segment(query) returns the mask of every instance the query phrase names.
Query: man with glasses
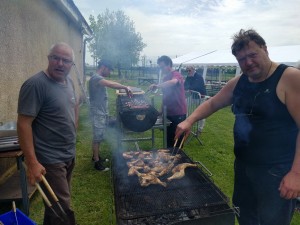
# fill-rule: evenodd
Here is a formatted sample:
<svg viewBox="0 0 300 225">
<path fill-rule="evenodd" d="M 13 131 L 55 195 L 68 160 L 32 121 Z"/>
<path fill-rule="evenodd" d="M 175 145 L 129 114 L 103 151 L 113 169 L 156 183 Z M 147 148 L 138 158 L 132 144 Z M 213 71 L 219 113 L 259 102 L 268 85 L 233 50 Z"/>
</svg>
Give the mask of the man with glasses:
<svg viewBox="0 0 300 225">
<path fill-rule="evenodd" d="M 194 66 L 187 66 L 186 70 L 188 74 L 185 80 L 184 85 L 185 90 L 188 90 L 195 91 L 201 94 L 201 98 L 202 96 L 203 100 L 206 95 L 206 89 L 203 77 L 195 70 Z M 201 133 L 204 127 L 205 123 L 205 119 L 203 119 L 198 121 L 197 129 L 197 136 Z M 201 99 L 199 101 L 199 96 L 195 94 L 194 93 L 191 97 L 197 105 L 202 102 Z"/>
<path fill-rule="evenodd" d="M 163 95 L 163 106 L 166 106 L 167 118 L 171 123 L 167 128 L 167 147 L 173 147 L 174 143 L 175 130 L 178 124 L 183 121 L 186 117 L 187 110 L 187 106 L 185 97 L 184 84 L 183 76 L 179 72 L 172 69 L 173 63 L 170 57 L 166 56 L 162 56 L 157 60 L 157 64 L 159 65 L 161 72 L 164 76 L 163 78 L 163 82 L 159 84 L 154 84 L 150 85 L 149 89 L 154 90 L 158 88 L 161 88 Z M 177 145 L 179 146 L 181 140 L 179 140 Z"/>
<path fill-rule="evenodd" d="M 24 154 L 29 181 L 32 185 L 42 180 L 43 174 L 57 196 L 62 207 L 66 213 L 69 221 L 64 224 L 75 225 L 75 218 L 74 213 L 70 207 L 70 201 L 71 197 L 70 192 L 70 184 L 72 172 L 74 167 L 76 136 L 76 132 L 78 113 L 74 85 L 71 79 L 68 75 L 73 64 L 74 58 L 74 53 L 71 47 L 65 43 L 57 43 L 50 48 L 48 59 L 48 66 L 46 70 L 40 72 L 26 80 L 20 89 L 18 105 L 18 119 L 17 124 L 20 146 Z M 43 225 L 53 225 L 60 224 L 58 219 L 50 208 L 45 205 L 44 221 Z"/>
<path fill-rule="evenodd" d="M 300 137 L 299 133 L 300 121 L 300 71 L 295 68 L 273 62 L 269 57 L 265 41 L 254 29 L 249 30 L 241 30 L 233 36 L 232 53 L 236 58 L 243 73 L 232 79 L 214 96 L 199 106 L 185 121 L 178 125 L 176 133 L 176 138 L 184 132 L 189 133 L 192 124 L 201 119 L 207 117 L 222 108 L 232 105 L 232 110 L 235 115 L 234 134 L 234 145 L 235 161 L 234 168 L 235 174 L 233 202 L 240 210 L 240 214 L 237 218 L 241 225 L 289 225 L 293 215 L 296 202 L 296 198 L 300 196 Z"/>
<path fill-rule="evenodd" d="M 193 66 L 187 66 L 186 70 L 188 74 L 185 80 L 184 84 L 185 90 L 190 90 L 198 92 L 202 95 L 205 96 L 206 94 L 206 90 L 204 80 L 202 76 L 198 73 L 197 72 Z"/>
</svg>

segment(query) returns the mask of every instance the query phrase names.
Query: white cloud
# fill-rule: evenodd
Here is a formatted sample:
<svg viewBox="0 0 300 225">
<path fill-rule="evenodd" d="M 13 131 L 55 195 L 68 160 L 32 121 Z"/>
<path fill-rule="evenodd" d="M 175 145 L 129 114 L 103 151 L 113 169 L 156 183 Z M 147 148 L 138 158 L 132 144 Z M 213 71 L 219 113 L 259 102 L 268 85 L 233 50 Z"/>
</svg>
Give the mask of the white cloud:
<svg viewBox="0 0 300 225">
<path fill-rule="evenodd" d="M 136 31 L 141 33 L 143 40 L 147 45 L 143 52 L 146 56 L 155 58 L 163 54 L 169 55 L 172 57 L 193 51 L 205 49 L 229 49 L 231 44 L 231 36 L 242 28 L 246 29 L 253 28 L 257 30 L 264 38 L 269 46 L 300 44 L 300 29 L 298 24 L 300 20 L 300 15 L 299 10 L 300 4 L 300 0 L 184 0 L 146 0 L 142 1 L 138 0 L 114 0 L 97 2 L 92 0 L 74 0 L 75 3 L 87 20 L 90 14 L 97 15 L 103 12 L 107 8 L 113 11 L 120 9 L 124 11 L 135 24 Z"/>
</svg>

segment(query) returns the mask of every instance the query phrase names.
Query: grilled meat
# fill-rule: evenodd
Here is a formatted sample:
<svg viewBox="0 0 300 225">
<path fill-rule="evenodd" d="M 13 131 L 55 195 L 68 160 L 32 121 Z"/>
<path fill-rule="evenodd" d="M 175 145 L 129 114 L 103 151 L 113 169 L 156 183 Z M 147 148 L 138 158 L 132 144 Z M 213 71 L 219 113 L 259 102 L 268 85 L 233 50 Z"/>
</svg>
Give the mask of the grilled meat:
<svg viewBox="0 0 300 225">
<path fill-rule="evenodd" d="M 127 165 L 129 168 L 133 166 L 138 166 L 143 167 L 145 165 L 144 161 L 140 159 L 135 159 L 137 160 L 133 160 L 129 162 L 127 162 Z"/>
<path fill-rule="evenodd" d="M 128 176 L 132 176 L 136 174 L 135 171 L 143 169 L 143 167 L 135 166 L 133 166 L 129 168 L 128 172 Z"/>
<path fill-rule="evenodd" d="M 166 179 L 169 181 L 176 179 L 180 179 L 185 176 L 185 169 L 188 167 L 195 167 L 196 169 L 197 165 L 195 164 L 187 163 L 184 163 L 180 164 L 174 167 L 172 170 L 173 175 L 170 177 Z"/>
<path fill-rule="evenodd" d="M 139 181 L 141 186 L 145 187 L 151 184 L 158 184 L 166 187 L 166 183 L 161 181 L 159 177 L 162 177 L 172 172 L 172 176 L 166 179 L 170 181 L 174 179 L 179 179 L 185 176 L 185 168 L 190 167 L 198 167 L 194 164 L 184 163 L 175 166 L 181 158 L 181 154 L 172 155 L 168 149 L 160 149 L 155 152 L 143 151 L 129 151 L 123 153 L 123 157 L 128 161 L 127 165 L 129 168 L 128 172 L 128 176 L 138 175 Z"/>
<path fill-rule="evenodd" d="M 162 152 L 169 153 L 171 152 L 167 149 L 158 149 L 157 152 Z"/>
<path fill-rule="evenodd" d="M 138 177 L 139 177 L 139 181 L 142 187 L 145 187 L 150 185 L 151 184 L 158 184 L 163 186 L 165 187 L 168 185 L 164 182 L 163 182 L 152 173 L 154 172 L 146 173 L 139 173 L 136 169 L 135 172 Z"/>
</svg>

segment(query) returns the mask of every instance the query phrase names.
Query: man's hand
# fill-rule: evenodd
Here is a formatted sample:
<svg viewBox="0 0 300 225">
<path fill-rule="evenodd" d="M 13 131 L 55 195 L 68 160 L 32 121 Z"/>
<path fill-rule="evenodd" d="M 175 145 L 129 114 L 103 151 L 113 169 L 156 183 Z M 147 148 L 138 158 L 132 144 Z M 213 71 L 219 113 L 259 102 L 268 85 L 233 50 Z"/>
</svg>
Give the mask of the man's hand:
<svg viewBox="0 0 300 225">
<path fill-rule="evenodd" d="M 40 182 L 42 179 L 42 175 L 44 175 L 46 174 L 46 170 L 45 169 L 41 164 L 37 162 L 38 163 L 26 163 L 27 169 L 27 176 L 31 185 L 34 185 L 36 181 L 37 182 Z"/>
<path fill-rule="evenodd" d="M 292 172 L 294 171 L 289 171 L 283 178 L 280 184 L 279 191 L 280 191 L 280 195 L 282 198 L 289 199 L 293 199 L 297 197 L 300 197 L 300 173 Z"/>
<path fill-rule="evenodd" d="M 153 92 L 157 90 L 158 89 L 158 85 L 156 84 L 151 84 L 148 89 L 149 90 Z"/>
<path fill-rule="evenodd" d="M 131 88 L 128 86 L 125 88 L 125 90 L 127 94 L 127 96 L 131 98 L 133 95 Z"/>
<path fill-rule="evenodd" d="M 190 131 L 192 124 L 191 124 L 186 120 L 184 120 L 184 121 L 178 124 L 176 130 L 175 135 L 175 139 L 178 139 L 184 132 L 186 137 L 190 134 Z"/>
</svg>

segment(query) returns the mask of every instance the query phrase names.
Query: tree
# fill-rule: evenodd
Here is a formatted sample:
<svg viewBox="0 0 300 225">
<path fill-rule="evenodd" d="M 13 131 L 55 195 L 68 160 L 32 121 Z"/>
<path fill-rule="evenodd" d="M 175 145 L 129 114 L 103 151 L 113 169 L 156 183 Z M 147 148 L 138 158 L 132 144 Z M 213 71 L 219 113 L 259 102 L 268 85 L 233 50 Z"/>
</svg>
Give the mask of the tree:
<svg viewBox="0 0 300 225">
<path fill-rule="evenodd" d="M 100 59 L 104 58 L 110 60 L 114 65 L 118 67 L 119 76 L 121 76 L 120 67 L 129 67 L 133 65 L 137 64 L 141 52 L 146 45 L 142 40 L 141 34 L 135 31 L 134 22 L 120 10 L 116 12 L 110 12 L 107 8 L 105 13 L 97 15 L 97 21 L 92 14 L 89 18 L 90 22 L 90 26 L 93 31 L 95 38 L 90 42 L 89 49 L 95 59 Z"/>
</svg>

